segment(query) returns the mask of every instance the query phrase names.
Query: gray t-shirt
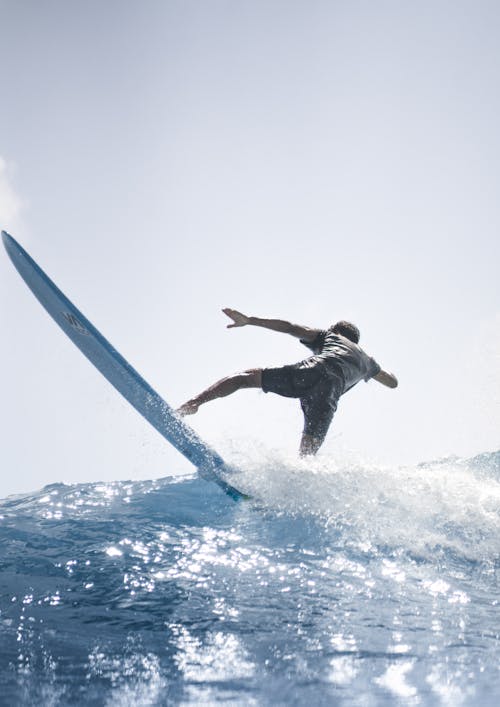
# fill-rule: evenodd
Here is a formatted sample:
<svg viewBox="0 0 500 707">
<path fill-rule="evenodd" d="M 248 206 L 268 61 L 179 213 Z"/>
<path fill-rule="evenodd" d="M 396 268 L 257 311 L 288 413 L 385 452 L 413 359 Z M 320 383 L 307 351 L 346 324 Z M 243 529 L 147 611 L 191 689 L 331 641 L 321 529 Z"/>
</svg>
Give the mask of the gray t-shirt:
<svg viewBox="0 0 500 707">
<path fill-rule="evenodd" d="M 309 365 L 323 365 L 327 371 L 342 378 L 344 383 L 343 389 L 344 393 L 362 380 L 367 381 L 379 373 L 381 368 L 374 359 L 370 357 L 356 344 L 340 334 L 334 333 L 332 327 L 327 330 L 320 331 L 316 338 L 312 342 L 300 341 L 316 354 L 308 360 Z"/>
</svg>

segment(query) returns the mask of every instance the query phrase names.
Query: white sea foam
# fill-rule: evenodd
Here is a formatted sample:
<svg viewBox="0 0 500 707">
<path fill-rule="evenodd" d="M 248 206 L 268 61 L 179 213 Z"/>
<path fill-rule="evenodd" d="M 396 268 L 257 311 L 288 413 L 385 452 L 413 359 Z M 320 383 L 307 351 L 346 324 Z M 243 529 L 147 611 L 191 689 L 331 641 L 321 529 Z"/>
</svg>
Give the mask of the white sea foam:
<svg viewBox="0 0 500 707">
<path fill-rule="evenodd" d="M 484 466 L 457 458 L 412 466 L 381 466 L 351 459 L 338 461 L 322 458 L 287 458 L 277 453 L 261 453 L 258 459 L 254 448 L 251 455 L 237 460 L 243 470 L 239 484 L 269 508 L 289 514 L 312 515 L 320 517 L 327 523 L 344 528 L 355 542 L 402 547 L 412 552 L 425 554 L 441 549 L 456 552 L 467 559 L 480 561 L 498 558 L 500 530 L 500 483 L 493 473 L 485 473 Z"/>
</svg>

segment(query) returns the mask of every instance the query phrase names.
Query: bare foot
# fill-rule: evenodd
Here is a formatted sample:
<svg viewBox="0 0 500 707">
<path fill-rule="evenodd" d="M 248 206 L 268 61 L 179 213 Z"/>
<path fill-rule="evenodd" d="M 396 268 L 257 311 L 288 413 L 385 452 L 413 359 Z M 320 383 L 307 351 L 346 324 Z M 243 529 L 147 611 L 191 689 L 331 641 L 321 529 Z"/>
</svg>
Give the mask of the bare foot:
<svg viewBox="0 0 500 707">
<path fill-rule="evenodd" d="M 198 410 L 199 406 L 200 405 L 193 400 L 185 402 L 180 408 L 177 409 L 177 413 L 183 416 L 191 415 L 195 414 Z"/>
</svg>

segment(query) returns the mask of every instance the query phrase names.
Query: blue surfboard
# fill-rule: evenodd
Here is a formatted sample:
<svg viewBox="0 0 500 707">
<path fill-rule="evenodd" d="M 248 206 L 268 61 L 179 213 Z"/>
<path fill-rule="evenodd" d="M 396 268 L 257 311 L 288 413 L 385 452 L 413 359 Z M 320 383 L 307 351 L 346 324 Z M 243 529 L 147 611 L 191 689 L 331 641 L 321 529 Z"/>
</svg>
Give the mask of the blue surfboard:
<svg viewBox="0 0 500 707">
<path fill-rule="evenodd" d="M 221 475 L 232 471 L 219 454 L 206 444 L 100 333 L 51 280 L 12 236 L 2 230 L 3 242 L 9 256 L 19 273 L 38 300 L 64 332 L 101 373 L 152 426 L 196 467 L 203 478 L 215 482 L 234 500 L 249 498 L 227 482 Z"/>
</svg>

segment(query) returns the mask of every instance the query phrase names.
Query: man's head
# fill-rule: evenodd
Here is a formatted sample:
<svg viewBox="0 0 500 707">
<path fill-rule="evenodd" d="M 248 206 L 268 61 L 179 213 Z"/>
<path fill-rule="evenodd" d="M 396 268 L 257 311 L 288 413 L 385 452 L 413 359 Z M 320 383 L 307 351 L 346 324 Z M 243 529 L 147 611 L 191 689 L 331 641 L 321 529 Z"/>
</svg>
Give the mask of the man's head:
<svg viewBox="0 0 500 707">
<path fill-rule="evenodd" d="M 352 323 L 347 321 L 341 320 L 334 325 L 333 330 L 334 332 L 343 336 L 348 339 L 357 344 L 360 338 L 360 333 L 358 328 Z"/>
</svg>

